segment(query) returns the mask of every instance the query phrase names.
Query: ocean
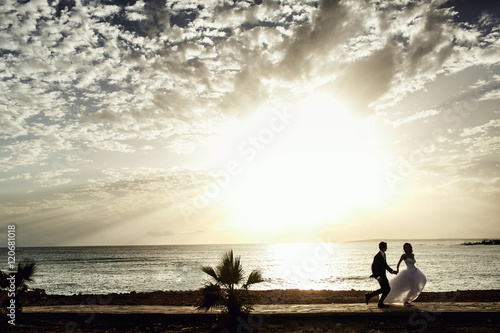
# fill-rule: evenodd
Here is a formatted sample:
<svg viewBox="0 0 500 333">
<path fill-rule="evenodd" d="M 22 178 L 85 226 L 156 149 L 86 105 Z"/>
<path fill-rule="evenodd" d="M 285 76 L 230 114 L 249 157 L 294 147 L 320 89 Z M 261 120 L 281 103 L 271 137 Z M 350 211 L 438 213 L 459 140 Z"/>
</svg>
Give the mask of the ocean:
<svg viewBox="0 0 500 333">
<path fill-rule="evenodd" d="M 240 256 L 243 268 L 248 275 L 253 269 L 260 269 L 266 282 L 251 287 L 259 290 L 279 289 L 372 290 L 377 288 L 376 280 L 369 278 L 371 262 L 378 249 L 378 242 L 349 242 L 345 243 L 295 243 L 236 245 L 175 245 L 153 246 L 65 247 L 17 248 L 17 259 L 32 258 L 38 263 L 38 270 L 31 288 L 42 288 L 49 294 L 69 295 L 76 294 L 99 294 L 155 291 L 160 290 L 197 290 L 207 281 L 207 275 L 201 271 L 201 266 L 216 265 L 220 260 L 221 254 L 231 249 Z M 464 246 L 460 240 L 444 241 L 412 241 L 417 267 L 428 277 L 424 291 L 442 291 L 500 289 L 500 245 L 484 245 Z M 403 242 L 389 241 L 387 255 L 388 264 L 394 269 L 401 254 Z M 7 252 L 5 248 L 1 256 L 6 268 Z"/>
</svg>

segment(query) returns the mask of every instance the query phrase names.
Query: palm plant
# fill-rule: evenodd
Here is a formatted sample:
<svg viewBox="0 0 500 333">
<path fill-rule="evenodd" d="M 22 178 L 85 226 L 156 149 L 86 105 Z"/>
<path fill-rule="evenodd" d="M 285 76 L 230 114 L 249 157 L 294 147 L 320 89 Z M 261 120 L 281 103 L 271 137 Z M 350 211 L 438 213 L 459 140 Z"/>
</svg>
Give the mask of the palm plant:
<svg viewBox="0 0 500 333">
<path fill-rule="evenodd" d="M 251 285 L 265 281 L 263 280 L 260 270 L 253 270 L 244 283 L 243 269 L 241 265 L 240 256 L 235 257 L 232 250 L 223 254 L 222 261 L 215 267 L 208 266 L 202 267 L 202 271 L 209 275 L 213 281 L 205 284 L 202 288 L 203 295 L 198 304 L 198 310 L 203 310 L 207 311 L 213 308 L 223 309 L 228 314 L 228 325 L 230 330 L 235 328 L 237 318 L 243 314 L 249 313 L 252 309 L 253 299 L 248 293 L 248 289 Z"/>
<path fill-rule="evenodd" d="M 16 312 L 21 313 L 22 307 L 21 298 L 27 298 L 29 293 L 28 290 L 29 289 L 28 284 L 34 281 L 33 278 L 36 272 L 37 268 L 36 262 L 30 259 L 22 259 L 17 265 L 17 269 L 15 274 L 11 274 L 15 276 L 14 285 L 14 290 L 11 290 L 11 280 L 8 279 L 11 275 L 7 271 L 0 271 L 0 289 L 9 291 L 13 291 L 15 294 L 16 308 Z M 6 299 L 7 303 L 10 299 Z"/>
</svg>

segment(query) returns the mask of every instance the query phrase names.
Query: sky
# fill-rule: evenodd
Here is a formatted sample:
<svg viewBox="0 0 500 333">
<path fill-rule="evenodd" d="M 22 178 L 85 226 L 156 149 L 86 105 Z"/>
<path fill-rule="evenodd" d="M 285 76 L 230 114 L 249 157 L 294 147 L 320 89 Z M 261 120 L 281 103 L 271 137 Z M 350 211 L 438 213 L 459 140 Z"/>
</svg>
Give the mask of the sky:
<svg viewBox="0 0 500 333">
<path fill-rule="evenodd" d="M 492 1 L 323 0 L 87 1 L 3 1 L 0 5 L 0 219 L 0 245 L 7 242 L 7 225 L 15 225 L 18 246 L 123 245 L 302 242 L 307 241 L 338 242 L 365 239 L 500 238 L 500 2 Z"/>
</svg>

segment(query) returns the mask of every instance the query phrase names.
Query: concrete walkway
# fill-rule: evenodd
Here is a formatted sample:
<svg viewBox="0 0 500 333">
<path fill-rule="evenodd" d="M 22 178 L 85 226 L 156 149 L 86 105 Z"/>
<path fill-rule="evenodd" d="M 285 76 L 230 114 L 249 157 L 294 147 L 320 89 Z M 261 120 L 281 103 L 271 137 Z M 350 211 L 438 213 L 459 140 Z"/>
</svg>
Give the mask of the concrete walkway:
<svg viewBox="0 0 500 333">
<path fill-rule="evenodd" d="M 375 303 L 367 305 L 363 303 L 345 304 L 289 304 L 267 305 L 255 305 L 252 313 L 268 315 L 277 314 L 339 314 L 343 313 L 358 314 L 387 313 L 405 313 L 418 312 L 441 313 L 500 313 L 500 302 L 475 302 L 459 303 L 445 302 L 441 303 L 437 302 L 415 303 L 414 307 L 392 306 L 387 309 L 378 309 Z M 136 305 L 62 305 L 60 306 L 31 306 L 23 308 L 23 313 L 71 313 L 86 314 L 91 313 L 98 314 L 159 314 L 180 315 L 187 314 L 191 315 L 196 314 L 204 314 L 204 311 L 200 312 L 195 307 L 187 306 Z M 209 311 L 208 314 L 218 313 L 216 311 Z"/>
</svg>

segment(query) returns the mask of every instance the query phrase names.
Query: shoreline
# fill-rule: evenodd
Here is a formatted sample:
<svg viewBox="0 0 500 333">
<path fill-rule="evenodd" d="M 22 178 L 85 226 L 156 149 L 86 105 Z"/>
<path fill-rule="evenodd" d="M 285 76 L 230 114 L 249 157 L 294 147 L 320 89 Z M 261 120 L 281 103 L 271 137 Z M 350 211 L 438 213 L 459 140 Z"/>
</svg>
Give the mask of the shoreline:
<svg viewBox="0 0 500 333">
<path fill-rule="evenodd" d="M 50 305 L 106 304 L 125 305 L 160 305 L 183 306 L 195 306 L 197 301 L 201 296 L 201 290 L 193 290 L 189 291 L 167 291 L 116 293 L 101 295 L 97 294 L 65 295 L 52 295 L 39 291 L 37 295 L 27 302 L 26 305 L 35 305 L 39 306 Z M 249 290 L 250 295 L 255 296 L 255 304 L 315 304 L 334 303 L 343 304 L 364 302 L 364 294 L 371 291 L 355 290 L 311 290 L 289 289 L 277 289 L 273 290 Z M 434 292 L 427 292 L 423 291 L 415 301 L 415 303 L 424 302 L 500 302 L 500 290 L 456 290 L 458 291 Z"/>
</svg>

